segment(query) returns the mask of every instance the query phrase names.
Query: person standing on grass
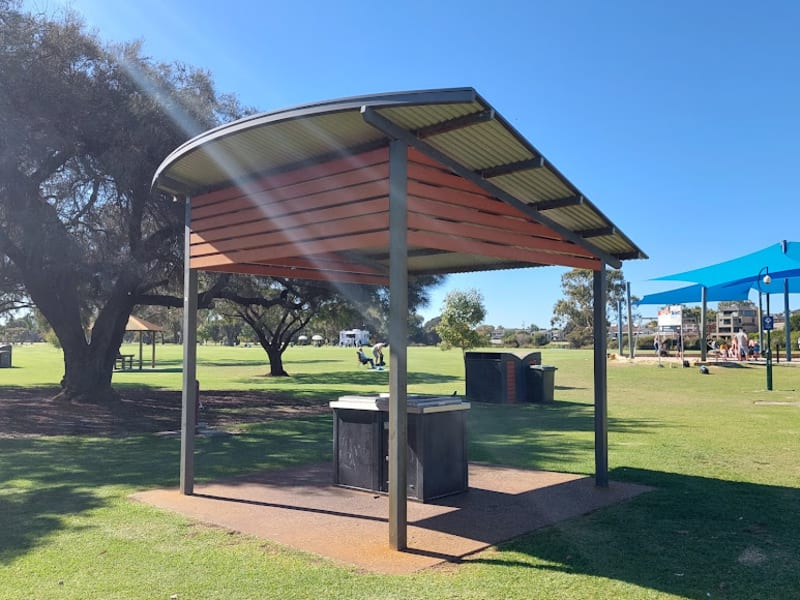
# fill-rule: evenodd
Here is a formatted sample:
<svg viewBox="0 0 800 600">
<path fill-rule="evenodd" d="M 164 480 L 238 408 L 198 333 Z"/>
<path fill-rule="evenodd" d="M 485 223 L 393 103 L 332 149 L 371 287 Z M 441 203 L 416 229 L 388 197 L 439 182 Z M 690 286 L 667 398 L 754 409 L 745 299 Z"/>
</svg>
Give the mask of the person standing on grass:
<svg viewBox="0 0 800 600">
<path fill-rule="evenodd" d="M 374 361 L 377 366 L 384 366 L 385 364 L 383 352 L 383 348 L 387 345 L 383 343 L 379 342 L 372 347 L 372 352 L 374 359 Z"/>
<path fill-rule="evenodd" d="M 739 360 L 747 360 L 748 356 L 749 340 L 747 335 L 741 327 L 736 335 L 736 339 L 738 348 L 738 356 Z"/>
</svg>

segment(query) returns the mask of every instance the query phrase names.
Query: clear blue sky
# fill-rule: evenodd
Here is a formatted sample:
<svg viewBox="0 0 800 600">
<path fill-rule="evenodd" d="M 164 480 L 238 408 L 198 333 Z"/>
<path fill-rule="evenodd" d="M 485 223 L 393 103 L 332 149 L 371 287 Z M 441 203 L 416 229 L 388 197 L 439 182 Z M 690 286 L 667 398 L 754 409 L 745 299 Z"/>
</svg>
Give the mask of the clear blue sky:
<svg viewBox="0 0 800 600">
<path fill-rule="evenodd" d="M 538 1 L 408 0 L 404 2 L 144 0 L 29 0 L 25 5 L 49 12 L 71 5 L 105 41 L 144 40 L 144 53 L 158 60 L 177 60 L 210 70 L 220 91 L 236 93 L 245 104 L 268 111 L 303 103 L 362 94 L 472 85 L 649 256 L 650 260 L 624 262 L 623 273 L 637 296 L 678 286 L 650 279 L 732 258 L 786 239 L 800 241 L 797 184 L 800 156 L 800 1 L 755 1 Z M 477 288 L 485 296 L 488 324 L 549 326 L 553 306 L 560 295 L 561 268 L 550 268 L 452 276 L 435 292 L 426 317 L 437 315 L 447 290 Z M 658 307 L 644 307 L 645 317 Z"/>
</svg>

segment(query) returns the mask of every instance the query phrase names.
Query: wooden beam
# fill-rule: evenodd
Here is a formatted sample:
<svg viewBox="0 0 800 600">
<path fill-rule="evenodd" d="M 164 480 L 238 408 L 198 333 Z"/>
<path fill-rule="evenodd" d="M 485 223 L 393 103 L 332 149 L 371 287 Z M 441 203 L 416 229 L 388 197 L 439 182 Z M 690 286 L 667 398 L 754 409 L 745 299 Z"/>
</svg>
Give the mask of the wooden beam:
<svg viewBox="0 0 800 600">
<path fill-rule="evenodd" d="M 247 263 L 263 263 L 267 264 L 272 261 L 288 257 L 305 257 L 318 254 L 328 254 L 348 250 L 362 250 L 366 248 L 382 248 L 387 246 L 389 242 L 388 230 L 305 242 L 297 244 L 287 243 L 274 246 L 224 254 L 212 254 L 204 256 L 191 258 L 192 269 L 205 269 L 211 267 Z"/>
<path fill-rule="evenodd" d="M 554 240 L 563 240 L 558 234 L 540 224 L 517 215 L 513 216 L 501 215 L 484 211 L 477 208 L 463 206 L 459 204 L 454 204 L 444 201 L 436 201 L 409 194 L 409 212 L 418 213 L 444 219 L 482 224 L 486 226 Z"/>
<path fill-rule="evenodd" d="M 222 240 L 293 229 L 318 223 L 323 223 L 370 214 L 388 213 L 388 195 L 387 197 L 328 207 L 280 216 L 270 218 L 254 215 L 240 224 L 230 223 L 225 226 L 208 229 L 195 228 L 191 239 L 193 244 L 208 242 L 214 242 Z"/>
<path fill-rule="evenodd" d="M 501 215 L 514 218 L 526 218 L 508 205 L 490 196 L 460 189 L 451 188 L 444 185 L 414 180 L 409 180 L 408 191 L 411 196 L 434 200 L 485 212 L 491 214 Z"/>
<path fill-rule="evenodd" d="M 274 205 L 281 202 L 294 201 L 303 198 L 315 197 L 314 206 L 322 203 L 333 204 L 342 203 L 336 199 L 335 192 L 355 186 L 376 182 L 385 182 L 388 176 L 388 168 L 384 165 L 377 165 L 371 169 L 349 172 L 311 181 L 265 190 L 251 190 L 244 194 L 224 201 L 193 208 L 192 217 L 196 223 L 205 218 L 217 216 L 224 213 Z M 379 187 L 371 190 L 356 189 L 358 196 L 382 194 Z"/>
<path fill-rule="evenodd" d="M 238 252 L 256 248 L 263 248 L 290 244 L 294 245 L 303 244 L 309 241 L 348 237 L 359 234 L 375 231 L 388 231 L 389 223 L 389 217 L 388 213 L 370 214 L 323 223 L 306 224 L 300 227 L 278 230 L 268 233 L 223 240 L 211 243 L 202 243 L 193 244 L 191 248 L 192 258 L 210 254 Z"/>
<path fill-rule="evenodd" d="M 448 251 L 481 256 L 486 256 L 536 264 L 558 265 L 576 268 L 595 270 L 602 267 L 599 260 L 542 252 L 511 246 L 481 242 L 433 232 L 410 231 L 408 235 L 409 246 L 430 247 Z"/>
<path fill-rule="evenodd" d="M 388 164 L 388 148 L 384 147 L 379 149 L 322 163 L 310 165 L 298 169 L 256 179 L 243 186 L 236 185 L 197 196 L 192 199 L 192 207 L 199 207 L 225 200 L 246 196 L 256 191 L 267 191 L 305 182 L 317 180 L 344 173 L 363 171 L 368 177 L 372 171 L 381 164 Z"/>
<path fill-rule="evenodd" d="M 243 264 L 236 263 L 224 266 L 203 268 L 206 271 L 239 273 L 262 276 L 318 281 L 372 285 L 389 285 L 389 279 L 388 275 L 372 275 L 354 272 L 341 271 L 328 269 L 316 269 L 294 268 L 268 264 L 261 265 L 255 264 Z"/>
<path fill-rule="evenodd" d="M 413 213 L 408 217 L 409 227 L 416 230 L 433 232 L 460 237 L 477 241 L 528 249 L 532 251 L 544 251 L 571 256 L 581 256 L 588 259 L 593 259 L 592 255 L 584 249 L 570 242 L 538 237 L 505 229 L 488 227 L 483 225 L 460 221 L 451 221 L 429 217 L 423 214 Z"/>
<path fill-rule="evenodd" d="M 620 261 L 603 250 L 574 234 L 574 232 L 538 211 L 525 200 L 519 198 L 489 181 L 480 177 L 453 158 L 429 144 L 412 136 L 408 130 L 388 119 L 374 108 L 364 106 L 362 110 L 362 118 L 371 125 L 393 139 L 402 140 L 431 157 L 454 173 L 484 190 L 493 196 L 512 206 L 530 218 L 557 231 L 566 239 L 584 247 L 604 263 L 616 268 L 620 266 Z M 548 165 L 548 171 L 561 185 L 569 187 L 569 183 L 556 170 Z"/>
</svg>

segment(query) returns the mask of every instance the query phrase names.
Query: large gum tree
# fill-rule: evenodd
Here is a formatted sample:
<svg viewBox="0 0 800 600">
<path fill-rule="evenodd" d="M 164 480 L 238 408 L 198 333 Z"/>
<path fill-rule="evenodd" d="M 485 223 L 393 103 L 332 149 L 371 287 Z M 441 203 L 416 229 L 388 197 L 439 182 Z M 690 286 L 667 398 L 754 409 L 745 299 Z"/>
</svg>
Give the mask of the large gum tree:
<svg viewBox="0 0 800 600">
<path fill-rule="evenodd" d="M 103 401 L 114 397 L 111 382 L 114 358 L 122 340 L 128 317 L 136 304 L 181 305 L 174 292 L 180 279 L 183 207 L 151 192 L 150 180 L 158 164 L 170 151 L 191 136 L 242 113 L 234 97 L 217 95 L 208 73 L 178 64 L 159 64 L 141 56 L 139 44 L 105 48 L 74 15 L 52 17 L 21 12 L 17 2 L 0 0 L 0 205 L 0 249 L 5 287 L 20 286 L 53 328 L 65 355 L 61 397 L 70 400 Z"/>
</svg>

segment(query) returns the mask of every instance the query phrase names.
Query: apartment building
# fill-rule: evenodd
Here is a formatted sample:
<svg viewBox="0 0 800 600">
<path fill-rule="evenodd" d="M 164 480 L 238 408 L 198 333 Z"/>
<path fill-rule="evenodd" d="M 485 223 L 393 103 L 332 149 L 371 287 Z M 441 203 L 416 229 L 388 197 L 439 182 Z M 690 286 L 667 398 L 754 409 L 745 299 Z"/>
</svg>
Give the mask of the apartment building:
<svg viewBox="0 0 800 600">
<path fill-rule="evenodd" d="M 738 332 L 741 327 L 746 333 L 754 333 L 759 331 L 758 316 L 758 309 L 753 303 L 749 302 L 720 302 L 718 308 L 716 319 L 716 331 L 712 334 L 716 337 L 729 337 Z"/>
</svg>

